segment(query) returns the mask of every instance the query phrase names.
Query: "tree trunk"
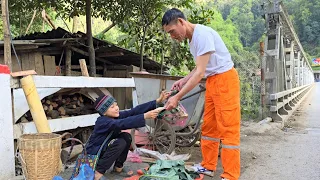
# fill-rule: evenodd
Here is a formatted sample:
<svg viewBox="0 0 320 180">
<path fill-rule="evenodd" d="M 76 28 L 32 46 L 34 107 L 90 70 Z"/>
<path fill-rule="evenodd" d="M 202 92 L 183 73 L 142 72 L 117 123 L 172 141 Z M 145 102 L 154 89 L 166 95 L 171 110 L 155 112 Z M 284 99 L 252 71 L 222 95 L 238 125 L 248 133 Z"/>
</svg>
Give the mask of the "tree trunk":
<svg viewBox="0 0 320 180">
<path fill-rule="evenodd" d="M 90 75 L 91 77 L 95 77 L 96 75 L 96 68 L 95 57 L 95 53 L 93 43 L 92 33 L 91 18 L 91 0 L 86 0 L 86 16 L 87 34 L 87 42 L 89 47 L 88 48 L 89 55 L 90 71 Z"/>
<path fill-rule="evenodd" d="M 9 24 L 8 4 L 8 0 L 1 0 L 2 19 L 3 23 L 4 35 L 4 61 L 6 65 L 10 68 L 10 71 L 12 71 L 11 54 L 11 50 L 10 41 L 11 35 L 9 31 Z"/>
<path fill-rule="evenodd" d="M 144 62 L 143 58 L 144 50 L 145 39 L 146 35 L 147 27 L 143 27 L 143 37 L 140 49 L 140 71 L 144 70 L 143 69 L 143 60 Z"/>
<path fill-rule="evenodd" d="M 66 76 L 71 76 L 71 68 L 72 62 L 71 64 L 72 57 L 72 53 L 70 49 L 68 48 L 66 48 L 66 52 L 65 63 L 66 73 L 65 71 Z"/>
<path fill-rule="evenodd" d="M 78 32 L 79 16 L 78 18 L 78 16 L 74 16 L 73 18 L 73 22 L 72 33 L 74 33 Z"/>
</svg>

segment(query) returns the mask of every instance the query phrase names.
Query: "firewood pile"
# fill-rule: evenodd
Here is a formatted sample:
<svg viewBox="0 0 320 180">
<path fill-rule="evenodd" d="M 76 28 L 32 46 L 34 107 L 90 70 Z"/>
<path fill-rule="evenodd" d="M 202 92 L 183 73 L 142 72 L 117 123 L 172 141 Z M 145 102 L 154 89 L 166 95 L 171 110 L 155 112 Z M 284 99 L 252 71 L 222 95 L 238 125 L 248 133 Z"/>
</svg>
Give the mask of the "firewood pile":
<svg viewBox="0 0 320 180">
<path fill-rule="evenodd" d="M 57 95 L 52 95 L 45 98 L 41 101 L 46 115 L 48 120 L 75 116 L 82 115 L 91 114 L 96 113 L 93 106 L 93 102 L 88 98 L 78 93 L 70 95 L 61 95 L 63 94 Z M 30 111 L 28 111 L 23 117 L 22 115 L 21 122 L 23 123 L 27 122 L 32 121 L 32 117 Z"/>
</svg>

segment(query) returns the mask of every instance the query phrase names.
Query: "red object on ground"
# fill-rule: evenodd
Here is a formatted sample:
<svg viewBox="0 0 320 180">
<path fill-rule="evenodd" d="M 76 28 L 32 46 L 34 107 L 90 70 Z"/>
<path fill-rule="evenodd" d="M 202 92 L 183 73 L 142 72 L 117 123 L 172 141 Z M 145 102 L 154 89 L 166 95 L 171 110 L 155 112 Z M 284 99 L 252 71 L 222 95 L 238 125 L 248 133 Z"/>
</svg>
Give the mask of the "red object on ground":
<svg viewBox="0 0 320 180">
<path fill-rule="evenodd" d="M 204 176 L 203 174 L 198 174 L 201 176 L 198 178 L 194 180 L 203 180 Z"/>
<path fill-rule="evenodd" d="M 139 179 L 141 175 L 136 175 L 129 177 L 122 180 L 139 180 Z"/>
<path fill-rule="evenodd" d="M 10 74 L 10 70 L 8 66 L 6 65 L 4 65 L 0 64 L 0 74 Z"/>
</svg>

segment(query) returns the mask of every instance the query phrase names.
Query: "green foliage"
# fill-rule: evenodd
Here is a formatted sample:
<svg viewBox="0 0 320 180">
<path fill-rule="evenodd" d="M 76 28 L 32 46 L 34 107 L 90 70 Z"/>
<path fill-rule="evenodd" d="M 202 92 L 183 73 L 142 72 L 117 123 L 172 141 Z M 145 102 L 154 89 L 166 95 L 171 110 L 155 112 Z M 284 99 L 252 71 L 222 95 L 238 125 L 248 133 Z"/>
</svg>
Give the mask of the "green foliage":
<svg viewBox="0 0 320 180">
<path fill-rule="evenodd" d="M 303 46 L 307 53 L 308 53 L 313 56 L 318 56 L 320 51 L 315 49 L 320 46 L 320 10 L 319 12 L 320 6 L 320 1 L 318 0 L 310 0 L 306 1 L 302 0 L 284 0 L 285 5 L 287 8 L 288 12 L 291 16 L 296 31 Z"/>
</svg>

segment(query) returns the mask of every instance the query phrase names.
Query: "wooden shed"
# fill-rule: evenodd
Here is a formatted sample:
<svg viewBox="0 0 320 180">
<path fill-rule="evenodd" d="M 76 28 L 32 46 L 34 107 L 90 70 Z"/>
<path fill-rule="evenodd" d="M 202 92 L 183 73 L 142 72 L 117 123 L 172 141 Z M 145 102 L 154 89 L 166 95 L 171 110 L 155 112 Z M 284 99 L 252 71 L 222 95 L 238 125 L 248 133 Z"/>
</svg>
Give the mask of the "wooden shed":
<svg viewBox="0 0 320 180">
<path fill-rule="evenodd" d="M 14 72 L 22 70 L 35 70 L 38 75 L 55 76 L 81 76 L 81 72 L 79 63 L 79 59 L 85 59 L 89 69 L 90 69 L 88 48 L 86 45 L 86 34 L 81 32 L 75 33 L 71 33 L 61 28 L 56 29 L 44 33 L 40 32 L 30 34 L 13 39 L 13 43 L 15 48 L 16 54 L 12 50 L 12 71 Z M 109 42 L 93 38 L 93 42 L 96 56 L 96 69 L 97 77 L 108 77 L 123 78 L 130 77 L 130 72 L 135 72 L 139 71 L 140 61 L 140 55 L 131 51 L 119 47 Z M 132 104 L 131 101 L 131 90 L 123 88 L 109 88 L 110 93 L 119 101 L 119 105 L 121 109 L 130 108 Z M 161 64 L 146 57 L 144 57 L 144 70 L 150 73 L 159 74 L 161 70 Z M 0 52 L 0 64 L 4 64 L 3 49 Z M 0 46 L 3 46 L 3 42 L 0 42 Z M 167 69 L 167 66 L 162 69 Z"/>
</svg>

